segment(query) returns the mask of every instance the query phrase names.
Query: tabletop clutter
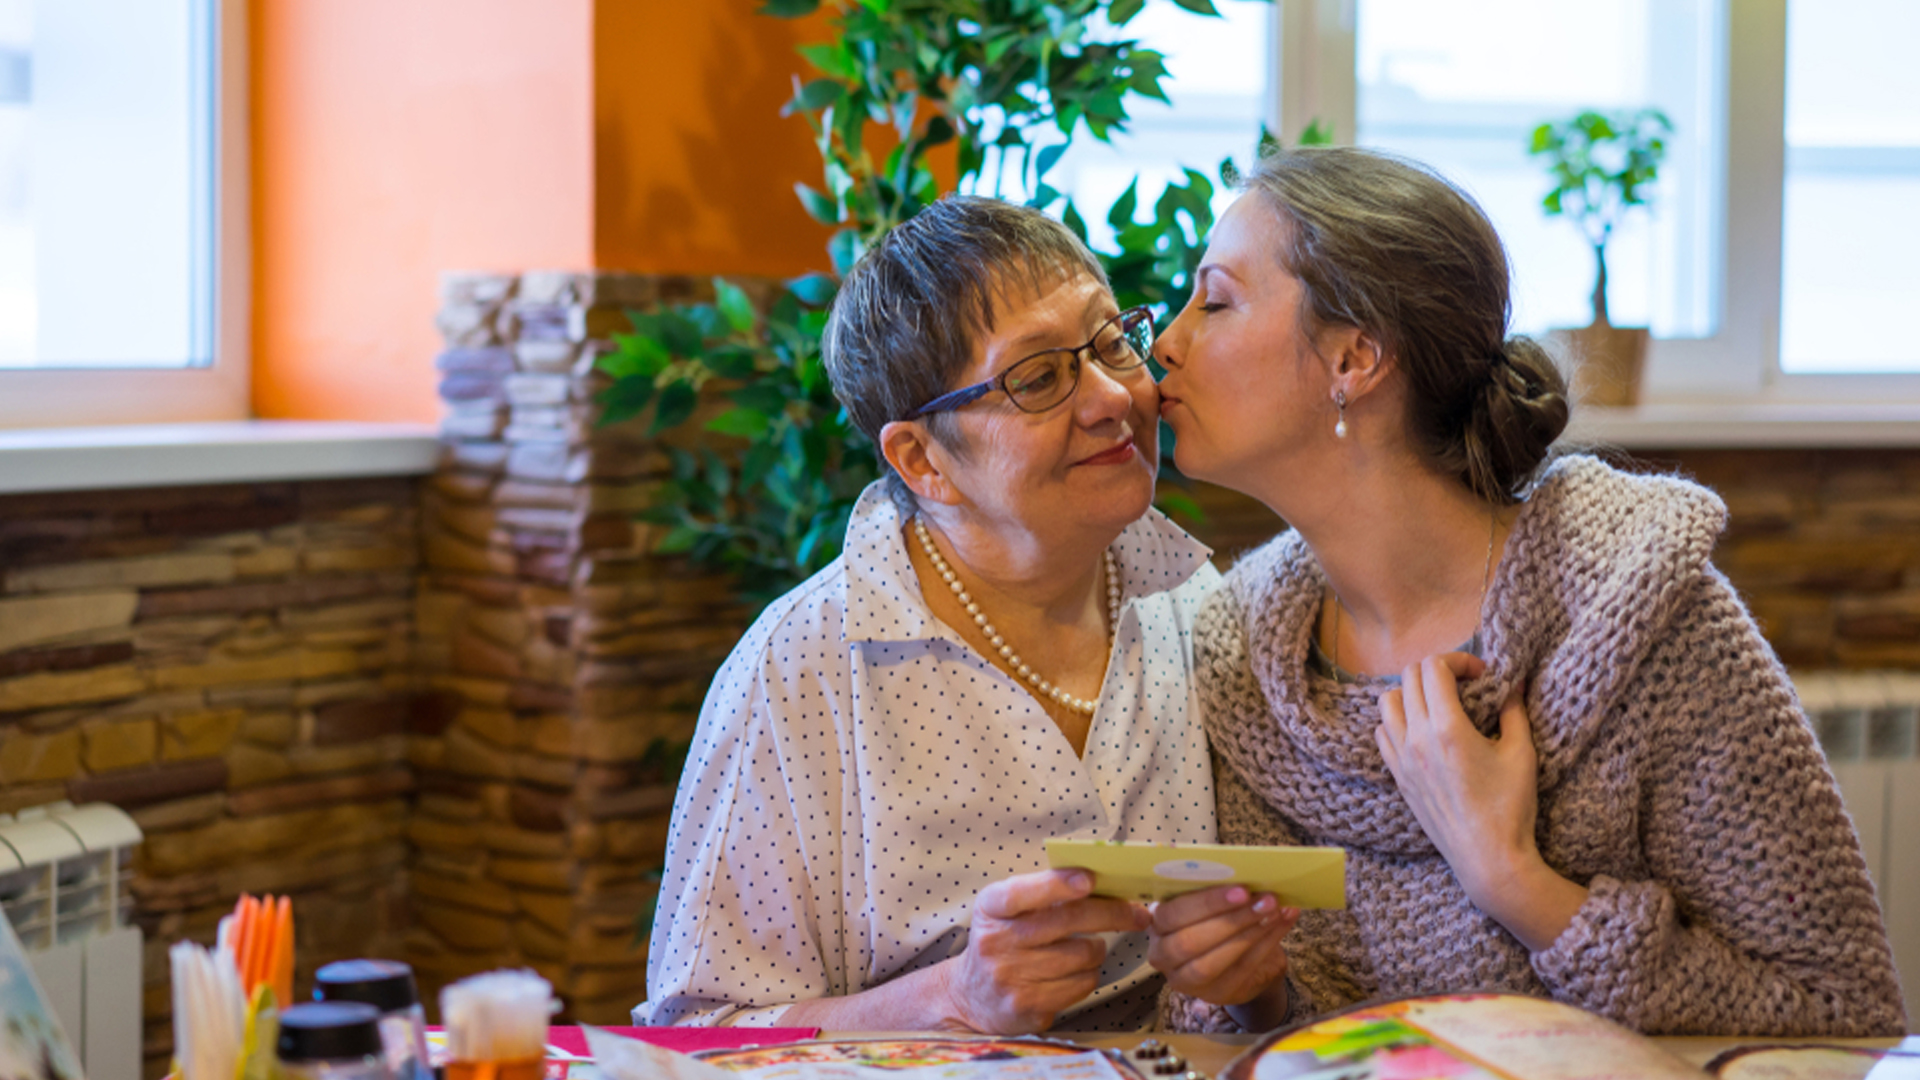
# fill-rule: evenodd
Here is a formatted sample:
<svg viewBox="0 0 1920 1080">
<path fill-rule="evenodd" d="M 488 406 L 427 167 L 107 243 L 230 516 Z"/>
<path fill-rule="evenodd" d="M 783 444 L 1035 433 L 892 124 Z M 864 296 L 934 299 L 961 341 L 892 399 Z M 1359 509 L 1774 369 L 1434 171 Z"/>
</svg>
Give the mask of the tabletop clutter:
<svg viewBox="0 0 1920 1080">
<path fill-rule="evenodd" d="M 411 970 L 405 963 L 375 959 L 335 961 L 315 971 L 315 1001 L 292 1003 L 294 926 L 289 899 L 241 896 L 233 914 L 222 919 L 212 949 L 186 940 L 171 947 L 175 1050 L 171 1080 L 432 1080 L 425 1015 Z M 446 987 L 441 997 L 448 1055 L 444 1071 L 447 1080 L 540 1080 L 545 1067 L 547 1025 L 554 1006 L 550 984 L 530 971 L 501 971 L 478 975 Z"/>
<path fill-rule="evenodd" d="M 175 1051 L 171 1080 L 868 1080 L 898 1068 L 934 1080 L 1206 1080 L 1171 1048 L 1150 1039 L 1127 1051 L 1096 1049 L 1057 1037 L 837 1036 L 815 1040 L 816 1029 L 750 1032 L 740 1029 L 622 1029 L 641 1038 L 591 1026 L 548 1030 L 556 1005 L 550 984 L 530 970 L 503 970 L 476 975 L 447 986 L 439 997 L 444 1031 L 431 1033 L 408 965 L 378 958 L 331 962 L 315 971 L 315 1001 L 281 1005 L 292 998 L 295 927 L 288 898 L 244 896 L 219 925 L 213 948 L 183 940 L 171 948 Z M 1722 1054 L 1703 1071 L 1617 1023 L 1561 1003 L 1507 994 L 1447 994 L 1365 1003 L 1271 1033 L 1226 1065 L 1222 1080 L 1277 1080 L 1281 1077 L 1509 1078 L 1686 1077 L 1851 1080 L 1920 1076 L 1920 1038 L 1892 1045 L 1746 1045 Z M 571 1032 L 585 1043 L 571 1050 L 548 1041 Z"/>
</svg>

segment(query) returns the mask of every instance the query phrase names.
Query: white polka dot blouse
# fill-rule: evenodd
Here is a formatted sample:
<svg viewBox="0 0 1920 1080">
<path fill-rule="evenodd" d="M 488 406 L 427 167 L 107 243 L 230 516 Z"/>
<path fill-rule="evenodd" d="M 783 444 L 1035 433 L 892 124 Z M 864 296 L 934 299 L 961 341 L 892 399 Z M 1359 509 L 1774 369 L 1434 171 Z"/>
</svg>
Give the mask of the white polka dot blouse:
<svg viewBox="0 0 1920 1080">
<path fill-rule="evenodd" d="M 1124 600 L 1106 676 L 1082 757 L 1026 689 L 991 664 L 930 612 L 908 558 L 899 509 L 876 483 L 855 506 L 841 558 L 767 609 L 739 643 L 709 689 L 677 795 L 648 966 L 648 999 L 634 1010 L 635 1024 L 774 1025 L 794 1001 L 851 995 L 963 951 L 973 899 L 990 882 L 1045 868 L 1044 839 L 1066 836 L 1144 842 L 1212 842 L 1215 807 L 1207 744 L 1198 721 L 1189 638 L 1203 597 L 1219 581 L 1205 547 L 1153 510 L 1116 540 Z M 1112 935 L 1099 989 L 1055 1026 L 1071 1030 L 1137 1029 L 1151 1022 L 1160 979 L 1146 963 L 1146 934 Z"/>
</svg>

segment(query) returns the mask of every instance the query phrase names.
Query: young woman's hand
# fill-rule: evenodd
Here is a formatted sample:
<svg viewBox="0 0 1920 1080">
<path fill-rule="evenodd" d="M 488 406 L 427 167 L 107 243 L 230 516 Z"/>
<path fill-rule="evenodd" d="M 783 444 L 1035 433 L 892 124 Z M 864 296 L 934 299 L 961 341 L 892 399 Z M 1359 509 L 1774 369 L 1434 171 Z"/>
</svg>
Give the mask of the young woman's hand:
<svg viewBox="0 0 1920 1080">
<path fill-rule="evenodd" d="M 1383 759 L 1421 826 L 1452 869 L 1470 899 L 1533 950 L 1545 949 L 1569 925 L 1587 890 L 1556 873 L 1541 859 L 1534 836 L 1537 813 L 1537 756 L 1520 690 L 1516 690 L 1501 709 L 1499 737 L 1490 740 L 1475 728 L 1462 707 L 1457 680 L 1483 674 L 1485 662 L 1464 652 L 1434 655 L 1404 670 L 1401 686 L 1383 695 L 1376 737 Z"/>
<path fill-rule="evenodd" d="M 1050 1029 L 1057 1015 L 1082 1001 L 1097 988 L 1107 949 L 1097 933 L 1136 932 L 1149 928 L 1147 909 L 1120 899 L 1091 896 L 1092 875 L 1080 869 L 1018 875 L 986 886 L 975 900 L 966 951 L 943 964 L 946 1005 L 943 1027 L 997 1034 L 1026 1034 Z"/>
<path fill-rule="evenodd" d="M 1283 940 L 1301 916 L 1299 909 L 1281 908 L 1272 894 L 1251 895 L 1244 886 L 1232 885 L 1198 891 L 1161 902 L 1154 907 L 1148 962 L 1165 975 L 1170 988 L 1203 1001 L 1228 1007 L 1243 1027 L 1258 1031 L 1274 1026 L 1287 1010 L 1285 975 L 1289 963 Z"/>
</svg>

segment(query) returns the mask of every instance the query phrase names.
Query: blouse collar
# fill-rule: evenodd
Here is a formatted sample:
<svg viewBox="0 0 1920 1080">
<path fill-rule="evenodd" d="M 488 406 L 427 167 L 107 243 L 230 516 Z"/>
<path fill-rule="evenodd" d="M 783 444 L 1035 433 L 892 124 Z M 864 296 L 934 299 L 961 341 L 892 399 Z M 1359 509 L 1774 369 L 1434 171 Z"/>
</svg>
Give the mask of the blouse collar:
<svg viewBox="0 0 1920 1080">
<path fill-rule="evenodd" d="M 844 640 L 857 642 L 907 641 L 957 637 L 933 613 L 925 600 L 903 536 L 907 518 L 880 480 L 866 487 L 852 512 L 841 557 L 844 570 L 846 602 Z M 1152 508 L 1122 531 L 1113 548 L 1121 570 L 1123 603 L 1180 586 L 1207 563 L 1213 552 L 1158 511 Z"/>
</svg>

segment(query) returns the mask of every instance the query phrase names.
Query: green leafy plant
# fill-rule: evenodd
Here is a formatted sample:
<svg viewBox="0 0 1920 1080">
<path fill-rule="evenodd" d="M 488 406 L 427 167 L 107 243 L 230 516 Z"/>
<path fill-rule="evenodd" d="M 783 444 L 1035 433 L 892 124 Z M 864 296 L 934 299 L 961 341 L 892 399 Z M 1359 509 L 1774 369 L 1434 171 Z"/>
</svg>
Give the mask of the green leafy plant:
<svg viewBox="0 0 1920 1080">
<path fill-rule="evenodd" d="M 1648 108 L 1637 111 L 1609 114 L 1586 110 L 1565 121 L 1542 123 L 1532 131 L 1529 153 L 1544 157 L 1554 185 L 1541 202 L 1548 216 L 1571 216 L 1594 251 L 1597 270 L 1592 302 L 1595 325 L 1608 325 L 1606 246 L 1616 226 L 1632 208 L 1648 205 L 1648 187 L 1655 182 L 1673 129 L 1670 120 L 1658 109 Z"/>
<path fill-rule="evenodd" d="M 835 0 L 829 41 L 799 50 L 819 75 L 797 83 L 785 110 L 809 123 L 822 159 L 821 186 L 794 185 L 808 214 L 835 228 L 828 249 L 836 272 L 844 274 L 873 241 L 942 194 L 928 154 L 951 143 L 960 191 L 993 193 L 1015 184 L 1086 238 L 1085 220 L 1045 178 L 1077 135 L 1105 141 L 1126 127 L 1129 101 L 1142 97 L 1166 101 L 1164 56 L 1139 42 L 1092 26 L 1096 15 L 1121 31 L 1144 6 L 1144 0 Z M 873 449 L 832 398 L 820 356 L 820 336 L 837 281 L 823 274 L 789 281 L 762 317 L 738 287 L 716 279 L 716 301 L 633 314 L 634 328 L 601 363 L 614 382 L 601 396 L 605 423 L 631 420 L 651 409 L 650 432 L 670 435 L 697 423 L 710 436 L 704 445 L 668 445 L 674 471 L 643 518 L 665 528 L 656 550 L 733 573 L 746 600 L 765 603 L 836 558 L 853 503 L 883 469 Z M 1149 304 L 1163 320 L 1184 306 L 1212 219 L 1213 183 L 1188 169 L 1181 182 L 1168 185 L 1141 222 L 1136 184 L 1107 212 L 1117 250 L 1101 253 L 1121 305 Z M 822 0 L 766 0 L 761 13 L 789 18 L 816 13 Z M 1162 508 L 1198 518 L 1198 506 L 1163 485 Z M 1211 0 L 1173 0 L 1199 15 L 1218 15 Z M 1324 141 L 1316 125 L 1301 141 Z M 1232 183 L 1231 162 L 1222 164 L 1222 181 Z"/>
</svg>

